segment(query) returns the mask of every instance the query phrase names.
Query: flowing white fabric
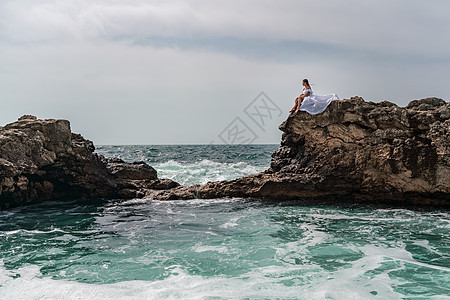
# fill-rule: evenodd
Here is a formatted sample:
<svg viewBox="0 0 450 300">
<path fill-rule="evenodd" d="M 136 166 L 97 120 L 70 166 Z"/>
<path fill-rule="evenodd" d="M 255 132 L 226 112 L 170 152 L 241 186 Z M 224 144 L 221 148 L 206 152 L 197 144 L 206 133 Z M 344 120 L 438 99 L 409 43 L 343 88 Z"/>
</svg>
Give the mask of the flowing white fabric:
<svg viewBox="0 0 450 300">
<path fill-rule="evenodd" d="M 310 95 L 304 98 L 299 110 L 308 112 L 308 113 L 313 115 L 318 114 L 323 112 L 332 101 L 336 100 L 340 100 L 338 96 L 336 94 L 324 95 L 314 95 L 311 89 L 306 89 L 301 93 L 303 94 L 307 94 L 307 92 L 310 92 Z"/>
</svg>

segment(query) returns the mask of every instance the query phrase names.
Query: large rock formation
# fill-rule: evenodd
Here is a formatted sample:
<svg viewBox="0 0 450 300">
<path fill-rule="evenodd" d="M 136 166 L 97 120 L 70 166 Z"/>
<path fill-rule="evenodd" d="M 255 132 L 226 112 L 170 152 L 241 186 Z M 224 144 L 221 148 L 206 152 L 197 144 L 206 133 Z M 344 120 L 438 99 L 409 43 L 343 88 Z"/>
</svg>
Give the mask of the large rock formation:
<svg viewBox="0 0 450 300">
<path fill-rule="evenodd" d="M 280 148 L 274 153 L 270 169 L 263 173 L 223 182 L 211 182 L 201 186 L 178 187 L 170 190 L 158 191 L 148 191 L 146 196 L 155 199 L 173 199 L 235 197 L 260 197 L 284 199 L 309 199 L 314 201 L 325 200 L 333 202 L 380 203 L 405 206 L 414 205 L 450 206 L 450 104 L 438 98 L 431 98 L 412 101 L 407 107 L 403 108 L 387 101 L 379 103 L 367 102 L 357 96 L 346 100 L 332 102 L 324 113 L 317 115 L 310 115 L 305 112 L 290 115 L 286 121 L 280 125 L 283 135 Z"/>
<path fill-rule="evenodd" d="M 355 97 L 350 99 L 332 102 L 324 113 L 312 116 L 305 112 L 290 115 L 286 121 L 280 125 L 283 135 L 280 148 L 273 154 L 270 168 L 265 172 L 230 181 L 210 182 L 205 185 L 181 186 L 169 179 L 159 180 L 153 168 L 142 162 L 126 163 L 119 159 L 107 159 L 94 153 L 94 144 L 77 134 L 71 133 L 69 122 L 64 120 L 39 120 L 32 116 L 23 116 L 18 121 L 0 128 L 0 209 L 51 199 L 96 198 L 124 198 L 145 197 L 155 199 L 179 199 L 233 197 L 252 197 L 276 199 L 299 199 L 337 203 L 348 202 L 407 206 L 414 205 L 450 207 L 450 104 L 438 98 L 431 98 L 412 101 L 408 106 L 403 108 L 389 102 L 374 103 Z"/>
<path fill-rule="evenodd" d="M 142 197 L 145 189 L 163 189 L 178 186 L 178 184 L 168 179 L 162 180 L 158 179 L 156 172 L 153 168 L 142 162 L 126 163 L 119 159 L 107 159 L 94 153 L 94 146 L 92 142 L 85 139 L 80 135 L 71 133 L 70 124 L 67 120 L 39 120 L 33 116 L 23 116 L 18 121 L 0 128 L 0 208 L 7 208 L 47 200 L 83 198 L 127 198 Z"/>
</svg>

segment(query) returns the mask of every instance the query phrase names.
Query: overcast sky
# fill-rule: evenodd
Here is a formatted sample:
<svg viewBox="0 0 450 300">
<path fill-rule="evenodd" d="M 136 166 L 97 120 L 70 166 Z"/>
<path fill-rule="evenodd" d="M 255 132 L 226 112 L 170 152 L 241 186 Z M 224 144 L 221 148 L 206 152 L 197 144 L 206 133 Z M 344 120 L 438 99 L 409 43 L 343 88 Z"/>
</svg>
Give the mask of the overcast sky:
<svg viewBox="0 0 450 300">
<path fill-rule="evenodd" d="M 189 1 L 99 0 L 0 0 L 0 125 L 12 122 L 25 113 L 44 118 L 63 118 L 71 121 L 72 129 L 98 144 L 169 144 L 224 143 L 220 135 L 236 118 L 255 134 L 254 143 L 279 143 L 281 132 L 276 128 L 286 117 L 295 97 L 300 93 L 301 78 L 309 78 L 315 94 L 337 93 L 342 99 L 358 95 L 370 102 L 388 100 L 404 106 L 411 100 L 434 96 L 450 100 L 450 39 L 448 33 L 450 26 L 450 0 L 312 0 L 305 1 L 231 0 L 227 1 L 197 0 Z M 261 91 L 284 112 L 273 114 L 261 127 L 244 112 Z"/>
</svg>

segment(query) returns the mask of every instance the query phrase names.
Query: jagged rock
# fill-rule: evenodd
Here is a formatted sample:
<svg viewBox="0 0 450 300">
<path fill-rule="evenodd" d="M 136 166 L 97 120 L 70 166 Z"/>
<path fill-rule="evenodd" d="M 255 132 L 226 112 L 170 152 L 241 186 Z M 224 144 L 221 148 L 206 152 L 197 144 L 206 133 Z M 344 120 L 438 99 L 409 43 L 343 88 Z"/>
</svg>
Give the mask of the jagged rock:
<svg viewBox="0 0 450 300">
<path fill-rule="evenodd" d="M 305 112 L 290 115 L 287 120 L 280 125 L 283 134 L 280 148 L 272 156 L 271 166 L 266 172 L 229 181 L 208 183 L 202 186 L 178 187 L 170 190 L 158 191 L 148 191 L 147 197 L 155 199 L 178 199 L 230 197 L 263 197 L 281 199 L 308 199 L 325 200 L 333 202 L 380 203 L 405 206 L 411 205 L 438 206 L 450 207 L 450 104 L 441 99 L 433 98 L 412 101 L 408 106 L 403 108 L 386 101 L 380 103 L 366 102 L 360 96 L 345 100 L 332 102 L 324 113 L 317 115 L 310 115 Z"/>
<path fill-rule="evenodd" d="M 127 198 L 142 197 L 148 189 L 159 189 L 172 188 L 180 184 L 167 179 L 161 180 L 157 178 L 157 171 L 143 162 L 127 163 L 117 159 L 108 159 L 94 153 L 95 148 L 92 142 L 77 134 L 71 133 L 70 124 L 67 120 L 40 120 L 33 116 L 28 115 L 20 117 L 18 121 L 0 128 L 0 208 L 7 208 L 47 200 L 83 198 Z"/>
</svg>

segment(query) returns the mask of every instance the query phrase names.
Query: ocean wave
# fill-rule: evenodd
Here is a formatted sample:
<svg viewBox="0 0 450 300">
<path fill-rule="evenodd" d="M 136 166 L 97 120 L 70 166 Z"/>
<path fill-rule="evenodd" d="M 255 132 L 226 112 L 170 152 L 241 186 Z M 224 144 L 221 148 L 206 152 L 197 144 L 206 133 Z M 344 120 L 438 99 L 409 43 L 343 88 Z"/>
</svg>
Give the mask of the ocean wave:
<svg viewBox="0 0 450 300">
<path fill-rule="evenodd" d="M 192 163 L 182 163 L 172 160 L 162 163 L 154 165 L 154 167 L 158 172 L 158 178 L 168 178 L 176 181 L 183 185 L 205 184 L 210 181 L 232 180 L 241 177 L 261 172 L 267 167 L 263 166 L 255 166 L 245 162 L 229 163 L 224 163 L 216 162 L 206 159 Z"/>
</svg>

